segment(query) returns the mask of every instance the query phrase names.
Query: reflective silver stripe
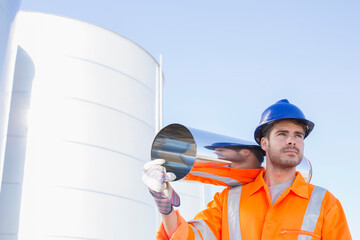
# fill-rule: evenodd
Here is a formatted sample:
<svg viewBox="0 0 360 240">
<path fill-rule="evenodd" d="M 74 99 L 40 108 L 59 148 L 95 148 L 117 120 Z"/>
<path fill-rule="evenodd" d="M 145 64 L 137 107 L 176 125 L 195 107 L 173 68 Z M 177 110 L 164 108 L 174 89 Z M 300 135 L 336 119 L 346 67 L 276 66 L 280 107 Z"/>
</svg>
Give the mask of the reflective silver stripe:
<svg viewBox="0 0 360 240">
<path fill-rule="evenodd" d="M 319 216 L 322 204 L 325 194 L 327 190 L 317 186 L 315 186 L 311 195 L 311 197 L 306 210 L 303 221 L 302 225 L 301 230 L 310 232 L 314 232 Z M 299 235 L 297 240 L 309 240 L 313 237 L 310 236 L 304 235 Z"/>
<path fill-rule="evenodd" d="M 238 187 L 231 188 L 228 193 L 228 214 L 229 234 L 229 239 L 232 240 L 241 240 L 240 219 L 239 221 L 240 216 L 239 212 L 240 200 L 242 186 L 238 186 Z"/>
<path fill-rule="evenodd" d="M 193 231 L 195 236 L 195 240 L 202 240 L 202 239 L 198 232 L 196 228 L 191 225 L 190 225 Z"/>
<path fill-rule="evenodd" d="M 196 220 L 192 220 L 187 223 L 189 223 L 193 224 L 193 225 L 196 229 L 200 231 L 201 234 L 203 239 L 206 240 L 216 240 L 216 238 L 211 230 L 205 222 L 204 220 L 200 219 Z M 199 237 L 198 232 L 195 230 L 198 236 Z M 199 238 L 194 238 L 197 240 Z M 201 239 L 200 237 L 199 239 Z"/>
<path fill-rule="evenodd" d="M 216 175 L 202 172 L 196 171 L 192 171 L 191 174 L 196 176 L 205 177 L 221 181 L 225 183 L 229 186 L 231 187 L 236 186 L 241 186 L 242 184 L 242 183 L 234 179 L 227 177 L 223 177 Z"/>
</svg>

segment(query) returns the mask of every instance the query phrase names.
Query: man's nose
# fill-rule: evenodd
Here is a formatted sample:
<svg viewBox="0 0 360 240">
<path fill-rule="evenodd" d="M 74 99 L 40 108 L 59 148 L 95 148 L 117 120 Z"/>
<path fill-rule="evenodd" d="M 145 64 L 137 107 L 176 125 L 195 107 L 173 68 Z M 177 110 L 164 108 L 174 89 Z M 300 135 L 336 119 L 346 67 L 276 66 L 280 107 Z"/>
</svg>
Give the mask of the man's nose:
<svg viewBox="0 0 360 240">
<path fill-rule="evenodd" d="M 287 140 L 287 144 L 290 145 L 296 145 L 295 137 L 291 136 L 288 136 Z"/>
</svg>

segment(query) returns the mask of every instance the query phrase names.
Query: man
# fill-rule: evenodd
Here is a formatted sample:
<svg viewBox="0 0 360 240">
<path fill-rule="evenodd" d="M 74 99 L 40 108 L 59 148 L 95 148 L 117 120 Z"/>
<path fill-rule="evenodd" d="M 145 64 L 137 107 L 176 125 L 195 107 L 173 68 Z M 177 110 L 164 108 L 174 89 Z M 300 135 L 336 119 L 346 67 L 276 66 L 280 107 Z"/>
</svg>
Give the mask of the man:
<svg viewBox="0 0 360 240">
<path fill-rule="evenodd" d="M 302 159 L 304 147 L 304 140 L 312 131 L 314 124 L 306 118 L 299 108 L 284 99 L 272 105 L 263 112 L 259 124 L 254 133 L 255 139 L 266 153 L 266 171 L 262 171 L 254 181 L 243 186 L 228 188 L 214 196 L 214 200 L 208 204 L 208 208 L 197 214 L 194 220 L 187 223 L 178 213 L 172 210 L 168 215 L 162 214 L 163 221 L 157 235 L 157 239 L 217 239 L 228 240 L 241 239 L 245 240 L 262 239 L 321 239 L 325 240 L 340 239 L 351 239 L 350 233 L 343 209 L 340 203 L 331 193 L 324 189 L 305 182 L 302 176 L 295 169 Z"/>
</svg>

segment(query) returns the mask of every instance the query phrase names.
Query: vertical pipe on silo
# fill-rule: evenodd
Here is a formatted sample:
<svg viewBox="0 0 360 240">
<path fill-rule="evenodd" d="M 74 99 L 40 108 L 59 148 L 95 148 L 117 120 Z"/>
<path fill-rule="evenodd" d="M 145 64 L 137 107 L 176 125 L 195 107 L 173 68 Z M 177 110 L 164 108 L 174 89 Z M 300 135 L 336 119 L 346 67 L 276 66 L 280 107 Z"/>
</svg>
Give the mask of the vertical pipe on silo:
<svg viewBox="0 0 360 240">
<path fill-rule="evenodd" d="M 163 81 L 162 64 L 162 54 L 160 54 L 159 59 L 159 75 L 160 73 L 159 82 L 159 131 L 161 127 L 162 128 L 162 120 L 163 102 L 163 98 L 162 100 L 163 92 Z"/>
<path fill-rule="evenodd" d="M 162 56 L 160 53 L 159 60 L 159 65 L 157 66 L 156 77 L 156 88 L 155 105 L 156 103 L 155 111 L 156 109 L 155 116 L 156 120 L 155 133 L 156 133 L 161 129 L 162 125 L 162 85 L 163 81 L 162 72 Z"/>
</svg>

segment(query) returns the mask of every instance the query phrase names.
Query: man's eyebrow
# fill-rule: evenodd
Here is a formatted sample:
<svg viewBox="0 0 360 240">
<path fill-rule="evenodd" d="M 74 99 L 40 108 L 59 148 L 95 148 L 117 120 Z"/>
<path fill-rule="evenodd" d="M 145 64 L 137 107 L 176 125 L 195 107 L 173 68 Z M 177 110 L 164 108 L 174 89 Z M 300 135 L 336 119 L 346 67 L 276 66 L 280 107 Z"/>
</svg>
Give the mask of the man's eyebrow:
<svg viewBox="0 0 360 240">
<path fill-rule="evenodd" d="M 305 135 L 305 132 L 301 131 L 297 131 L 294 133 L 298 134 Z"/>
<path fill-rule="evenodd" d="M 289 133 L 289 130 L 285 130 L 279 129 L 281 130 L 277 130 L 276 133 Z M 295 134 L 300 134 L 304 136 L 305 134 L 305 132 L 301 131 L 295 131 Z"/>
<path fill-rule="evenodd" d="M 277 130 L 276 133 L 282 132 L 285 133 L 289 133 L 289 131 L 288 130 L 284 130 L 280 129 L 281 130 Z"/>
</svg>

